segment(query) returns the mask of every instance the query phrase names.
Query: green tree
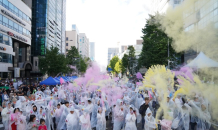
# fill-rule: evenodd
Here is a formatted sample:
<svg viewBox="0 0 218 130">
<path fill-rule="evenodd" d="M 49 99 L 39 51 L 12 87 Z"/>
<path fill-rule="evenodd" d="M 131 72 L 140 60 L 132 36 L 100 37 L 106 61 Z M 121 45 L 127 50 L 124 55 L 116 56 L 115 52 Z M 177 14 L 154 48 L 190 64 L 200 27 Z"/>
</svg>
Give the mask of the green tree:
<svg viewBox="0 0 218 130">
<path fill-rule="evenodd" d="M 48 74 L 50 76 L 55 76 L 59 73 L 61 72 L 63 73 L 67 73 L 69 70 L 67 59 L 66 60 L 65 55 L 59 53 L 59 49 L 57 47 L 53 47 L 53 45 L 50 49 L 46 49 L 46 53 L 45 56 L 39 57 L 39 67 L 40 71 L 44 74 Z"/>
<path fill-rule="evenodd" d="M 128 60 L 129 56 L 126 54 L 125 53 L 122 59 L 121 58 L 122 64 L 122 73 L 125 73 L 129 64 L 129 58 Z"/>
<path fill-rule="evenodd" d="M 76 62 L 79 57 L 79 53 L 77 48 L 75 46 L 71 46 L 71 47 L 68 51 L 66 56 L 68 61 L 68 64 L 73 65 L 77 63 L 78 64 L 77 62 Z"/>
<path fill-rule="evenodd" d="M 128 48 L 129 54 L 128 56 L 135 59 L 135 48 L 133 46 L 129 46 Z"/>
<path fill-rule="evenodd" d="M 110 61 L 109 67 L 111 68 L 113 72 L 117 72 L 115 70 L 115 66 L 116 64 L 119 60 L 118 56 L 114 56 Z"/>
<path fill-rule="evenodd" d="M 83 57 L 80 55 L 79 58 L 79 64 L 78 68 L 80 72 L 85 73 L 88 67 L 88 65 Z"/>
<path fill-rule="evenodd" d="M 172 61 L 171 66 L 176 65 L 179 63 L 181 54 L 176 53 L 174 49 L 171 47 L 172 39 L 165 34 L 160 28 L 160 23 L 154 23 L 155 19 L 153 18 L 155 17 L 150 15 L 150 18 L 146 21 L 146 25 L 145 26 L 142 30 L 143 34 L 144 34 L 142 38 L 143 38 L 143 46 L 142 51 L 139 57 L 138 62 L 138 66 L 139 68 L 143 66 L 147 68 L 148 68 L 153 65 L 159 64 L 163 65 L 167 65 L 168 64 L 168 60 Z M 168 41 L 169 43 L 169 49 L 170 55 L 168 59 Z"/>
<path fill-rule="evenodd" d="M 115 68 L 114 69 L 116 73 L 120 73 L 122 70 L 123 65 L 122 67 L 122 61 L 120 60 L 119 59 L 115 65 Z"/>
</svg>

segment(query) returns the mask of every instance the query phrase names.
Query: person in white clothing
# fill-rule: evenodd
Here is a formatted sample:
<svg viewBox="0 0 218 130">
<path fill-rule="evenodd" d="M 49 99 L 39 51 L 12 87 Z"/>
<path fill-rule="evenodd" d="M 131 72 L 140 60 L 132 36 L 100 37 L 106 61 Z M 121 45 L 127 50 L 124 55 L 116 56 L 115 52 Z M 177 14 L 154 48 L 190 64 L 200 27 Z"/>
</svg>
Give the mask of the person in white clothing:
<svg viewBox="0 0 218 130">
<path fill-rule="evenodd" d="M 117 102 L 116 107 L 114 109 L 114 123 L 113 130 L 119 130 L 123 127 L 123 123 L 125 118 L 124 117 L 124 112 L 123 103 L 121 99 L 118 99 Z"/>
<path fill-rule="evenodd" d="M 13 113 L 13 107 L 12 109 L 11 104 L 12 103 L 8 102 L 7 101 L 6 106 L 2 111 L 1 113 L 2 117 L 2 121 L 4 126 L 4 130 L 9 130 L 9 118 L 11 113 Z"/>
<path fill-rule="evenodd" d="M 133 108 L 134 107 L 130 106 L 128 114 L 127 114 L 125 119 L 126 121 L 125 120 L 126 124 L 125 130 L 137 130 L 136 123 L 135 125 L 136 119 L 136 113 L 134 113 Z"/>
<path fill-rule="evenodd" d="M 74 108 L 72 106 L 70 109 L 70 112 L 67 116 L 65 121 L 67 126 L 67 130 L 76 130 L 78 128 L 78 124 L 77 119 L 78 121 L 78 117 L 77 113 L 76 113 Z"/>
<path fill-rule="evenodd" d="M 151 108 L 147 108 L 146 112 L 145 121 L 144 130 L 152 130 L 156 128 L 156 123 L 154 117 L 153 118 L 152 113 L 150 109 Z"/>
<path fill-rule="evenodd" d="M 106 110 L 104 107 L 103 110 L 100 106 L 98 109 L 97 117 L 97 121 L 96 130 L 106 130 L 106 121 L 105 114 Z"/>
<path fill-rule="evenodd" d="M 88 113 L 84 111 L 83 112 L 83 113 L 79 118 L 81 126 L 81 130 L 91 130 L 91 126 L 90 117 Z"/>
</svg>

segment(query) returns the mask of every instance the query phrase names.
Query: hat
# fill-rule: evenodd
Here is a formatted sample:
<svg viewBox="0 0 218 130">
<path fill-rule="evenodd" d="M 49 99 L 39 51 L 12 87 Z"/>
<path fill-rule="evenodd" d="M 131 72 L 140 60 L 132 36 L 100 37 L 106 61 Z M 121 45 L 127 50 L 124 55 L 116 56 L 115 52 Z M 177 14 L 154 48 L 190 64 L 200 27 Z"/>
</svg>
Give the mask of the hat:
<svg viewBox="0 0 218 130">
<path fill-rule="evenodd" d="M 74 111 L 74 107 L 72 107 L 71 106 L 70 111 Z"/>
</svg>

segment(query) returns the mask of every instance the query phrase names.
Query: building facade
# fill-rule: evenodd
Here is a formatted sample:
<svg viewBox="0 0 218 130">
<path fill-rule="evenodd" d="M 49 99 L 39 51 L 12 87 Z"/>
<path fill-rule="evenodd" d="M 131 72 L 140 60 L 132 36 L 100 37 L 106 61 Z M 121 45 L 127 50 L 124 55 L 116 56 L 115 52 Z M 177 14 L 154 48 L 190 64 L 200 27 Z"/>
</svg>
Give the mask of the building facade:
<svg viewBox="0 0 218 130">
<path fill-rule="evenodd" d="M 210 23 L 214 23 L 214 29 L 215 27 L 218 31 L 218 1 L 216 0 L 204 1 L 206 0 L 196 0 L 194 6 L 191 7 L 194 11 L 188 13 L 184 12 L 187 15 L 184 15 L 184 23 L 185 21 L 184 28 L 186 32 L 196 30 L 194 31 L 206 28 Z M 184 55 L 184 59 L 185 63 L 197 57 L 197 56 L 200 52 L 197 50 L 201 50 L 199 45 L 199 47 L 195 47 L 197 51 L 192 50 L 186 51 Z M 209 57 L 216 60 L 218 60 L 218 57 L 214 55 L 213 57 Z M 213 49 L 211 48 L 210 50 L 213 50 L 214 48 Z M 210 48 L 210 46 L 207 47 Z"/>
<path fill-rule="evenodd" d="M 66 53 L 67 55 L 67 51 L 70 50 L 71 46 L 75 46 L 79 51 L 79 31 L 77 27 L 75 26 L 77 25 L 72 25 L 72 30 L 70 31 L 66 31 L 66 39 L 65 37 L 66 42 L 65 47 L 66 45 L 65 49 L 66 47 Z"/>
<path fill-rule="evenodd" d="M 0 0 L 0 54 L 0 77 L 3 78 L 24 77 L 28 77 L 30 76 L 30 72 L 32 69 L 31 59 L 30 58 L 31 50 L 30 45 L 31 47 L 31 10 L 23 1 L 19 0 Z"/>
<path fill-rule="evenodd" d="M 38 63 L 38 56 L 44 56 L 46 52 L 46 48 L 50 49 L 51 46 L 56 47 L 59 49 L 59 53 L 61 53 L 65 54 L 65 35 L 66 27 L 65 29 L 66 23 L 66 0 L 34 0 L 32 3 L 32 32 L 32 40 L 31 53 L 33 65 L 33 75 L 37 75 L 38 72 L 39 74 Z"/>
<path fill-rule="evenodd" d="M 90 42 L 89 47 L 89 58 L 92 60 L 90 61 L 95 61 L 95 43 L 94 42 Z"/>
<path fill-rule="evenodd" d="M 86 35 L 85 33 L 80 33 L 79 36 L 79 54 L 83 56 L 84 57 L 89 57 L 89 40 Z"/>
<path fill-rule="evenodd" d="M 115 56 L 119 54 L 119 48 L 108 48 L 108 66 L 110 64 L 110 60 Z"/>
<path fill-rule="evenodd" d="M 153 8 L 150 10 L 150 13 L 154 15 L 154 14 L 158 12 L 161 13 L 165 13 L 168 8 L 171 7 L 175 8 L 177 6 L 183 1 L 185 0 L 152 0 L 151 4 L 152 3 L 151 7 Z"/>
</svg>

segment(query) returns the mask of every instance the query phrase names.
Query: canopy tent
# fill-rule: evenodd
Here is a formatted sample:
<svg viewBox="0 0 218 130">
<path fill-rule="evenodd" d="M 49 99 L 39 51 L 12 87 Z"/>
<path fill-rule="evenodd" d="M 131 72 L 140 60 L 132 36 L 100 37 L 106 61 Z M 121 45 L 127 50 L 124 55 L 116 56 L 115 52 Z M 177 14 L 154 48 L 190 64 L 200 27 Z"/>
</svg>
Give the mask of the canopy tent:
<svg viewBox="0 0 218 130">
<path fill-rule="evenodd" d="M 40 85 L 56 85 L 61 83 L 57 80 L 51 77 L 48 77 L 47 79 L 41 82 L 40 81 Z"/>
<path fill-rule="evenodd" d="M 188 64 L 186 66 L 193 68 L 198 68 L 196 69 L 203 68 L 207 68 L 218 67 L 218 62 L 215 61 L 206 56 L 203 52 L 200 52 L 198 56 Z"/>
</svg>

